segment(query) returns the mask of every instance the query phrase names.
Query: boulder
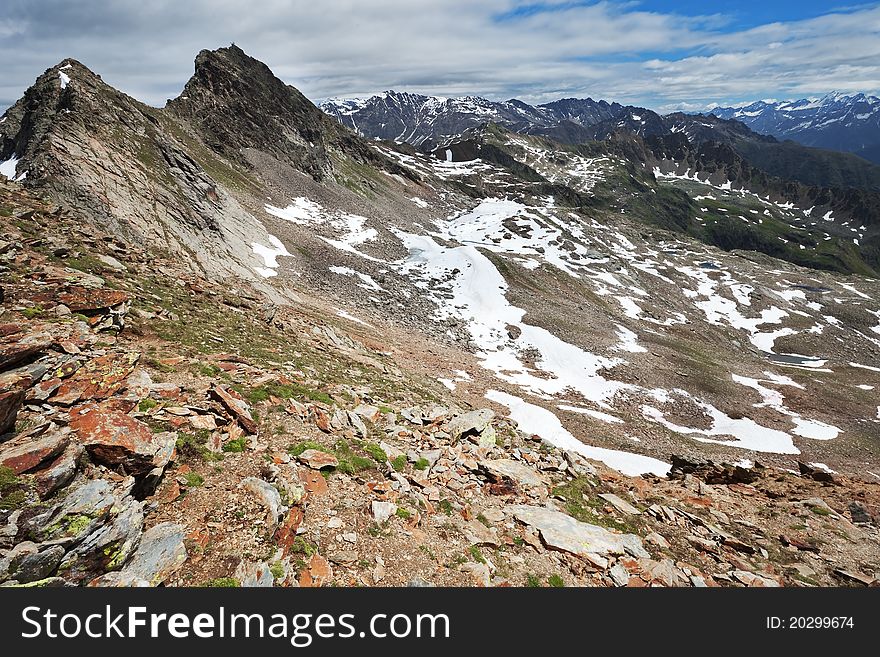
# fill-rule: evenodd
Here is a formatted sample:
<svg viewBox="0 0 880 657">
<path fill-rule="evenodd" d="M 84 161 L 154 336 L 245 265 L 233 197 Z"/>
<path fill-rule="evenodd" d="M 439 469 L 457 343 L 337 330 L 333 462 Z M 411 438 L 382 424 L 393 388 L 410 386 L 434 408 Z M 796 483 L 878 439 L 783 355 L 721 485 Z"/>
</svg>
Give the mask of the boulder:
<svg viewBox="0 0 880 657">
<path fill-rule="evenodd" d="M 446 430 L 450 435 L 452 440 L 455 441 L 470 434 L 478 434 L 483 432 L 494 418 L 495 414 L 493 410 L 488 408 L 484 408 L 460 415 L 452 419 L 448 424 Z"/>
<path fill-rule="evenodd" d="M 175 446 L 174 433 L 164 433 L 154 434 L 147 425 L 120 411 L 111 403 L 78 407 L 71 412 L 70 427 L 78 432 L 78 438 L 94 461 L 115 469 L 121 466 L 130 475 L 144 475 L 157 468 L 164 468 L 172 457 Z"/>
<path fill-rule="evenodd" d="M 519 462 L 509 459 L 499 459 L 495 460 L 480 461 L 480 466 L 485 470 L 497 481 L 507 478 L 512 480 L 521 486 L 528 487 L 535 487 L 542 486 L 543 482 L 534 469 Z"/>
<path fill-rule="evenodd" d="M 121 571 L 106 574 L 90 582 L 89 586 L 114 586 L 119 587 L 142 586 L 157 586 L 165 582 L 186 560 L 188 556 L 184 543 L 185 529 L 181 524 L 167 522 L 158 524 L 144 532 L 137 548 L 129 561 Z"/>
<path fill-rule="evenodd" d="M 646 557 L 650 556 L 642 546 L 641 538 L 633 534 L 615 534 L 602 527 L 579 521 L 561 512 L 542 507 L 526 505 L 514 505 L 508 509 L 518 520 L 538 530 L 544 543 L 549 547 L 581 556 L 590 554 L 615 555 L 629 554 L 636 557 Z"/>
</svg>

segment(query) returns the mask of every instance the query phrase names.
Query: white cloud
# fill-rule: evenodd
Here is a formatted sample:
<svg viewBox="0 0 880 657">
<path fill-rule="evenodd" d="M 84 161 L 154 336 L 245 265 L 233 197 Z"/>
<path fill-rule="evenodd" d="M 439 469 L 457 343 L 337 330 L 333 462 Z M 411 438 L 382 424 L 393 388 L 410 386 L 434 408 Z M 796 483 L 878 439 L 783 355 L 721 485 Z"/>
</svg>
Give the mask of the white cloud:
<svg viewBox="0 0 880 657">
<path fill-rule="evenodd" d="M 69 56 L 80 60 L 116 86 L 147 102 L 159 105 L 179 92 L 192 70 L 192 60 L 198 50 L 237 43 L 311 98 L 363 95 L 390 88 L 448 95 L 479 94 L 495 98 L 519 97 L 532 103 L 567 96 L 590 96 L 660 107 L 697 105 L 767 96 L 800 96 L 833 90 L 851 91 L 880 89 L 880 9 L 876 6 L 789 23 L 775 23 L 725 34 L 725 16 L 685 17 L 641 10 L 638 4 L 611 2 L 583 5 L 554 1 L 552 10 L 511 17 L 513 11 L 528 4 L 522 0 L 380 0 L 268 1 L 247 4 L 236 0 L 128 2 L 45 0 L 7 1 L 7 18 L 0 19 L 0 59 L 5 65 L 0 87 L 0 106 L 13 102 L 42 70 Z"/>
</svg>

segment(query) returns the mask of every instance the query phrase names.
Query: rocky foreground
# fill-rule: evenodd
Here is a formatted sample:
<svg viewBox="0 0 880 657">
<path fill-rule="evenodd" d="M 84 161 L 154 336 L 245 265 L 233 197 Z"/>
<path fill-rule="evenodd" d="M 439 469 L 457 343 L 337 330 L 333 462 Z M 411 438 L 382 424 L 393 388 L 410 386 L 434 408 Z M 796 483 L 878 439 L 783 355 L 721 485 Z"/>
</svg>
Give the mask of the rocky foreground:
<svg viewBox="0 0 880 657">
<path fill-rule="evenodd" d="M 358 337 L 336 315 L 321 313 L 319 304 L 275 305 L 247 285 L 220 285 L 94 228 L 12 184 L 2 184 L 0 263 L 0 580 L 4 586 L 321 586 L 325 585 L 632 586 L 872 586 L 880 582 L 880 486 L 803 464 L 797 472 L 759 465 L 749 468 L 673 456 L 669 478 L 626 476 L 526 434 L 488 408 L 469 408 L 382 345 Z"/>
</svg>

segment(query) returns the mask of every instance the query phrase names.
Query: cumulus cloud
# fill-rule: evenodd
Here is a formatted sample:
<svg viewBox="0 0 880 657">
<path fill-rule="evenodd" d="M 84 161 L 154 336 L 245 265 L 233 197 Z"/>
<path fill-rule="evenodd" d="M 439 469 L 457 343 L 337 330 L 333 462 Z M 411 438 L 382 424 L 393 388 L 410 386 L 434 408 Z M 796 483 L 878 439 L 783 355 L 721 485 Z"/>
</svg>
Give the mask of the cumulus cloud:
<svg viewBox="0 0 880 657">
<path fill-rule="evenodd" d="M 880 6 L 858 7 L 811 19 L 730 31 L 725 15 L 687 16 L 644 10 L 638 3 L 609 1 L 595 3 L 511 0 L 322 0 L 268 0 L 248 4 L 237 0 L 160 0 L 155 2 L 94 0 L 4 0 L 5 16 L 0 17 L 0 108 L 12 103 L 41 71 L 69 56 L 80 60 L 115 86 L 148 103 L 158 105 L 177 95 L 192 72 L 192 61 L 197 51 L 235 42 L 313 99 L 365 95 L 390 88 L 446 95 L 474 94 L 539 102 L 566 96 L 590 96 L 661 108 L 688 107 L 768 96 L 800 96 L 833 90 L 851 91 L 880 89 Z"/>
</svg>

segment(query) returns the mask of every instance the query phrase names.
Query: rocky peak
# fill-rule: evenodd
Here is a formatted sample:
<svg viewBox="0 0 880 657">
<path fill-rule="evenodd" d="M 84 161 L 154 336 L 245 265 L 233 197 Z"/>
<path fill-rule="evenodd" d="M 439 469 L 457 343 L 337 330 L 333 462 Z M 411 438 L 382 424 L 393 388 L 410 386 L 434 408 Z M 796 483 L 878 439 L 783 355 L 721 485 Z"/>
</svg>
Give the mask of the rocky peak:
<svg viewBox="0 0 880 657">
<path fill-rule="evenodd" d="M 201 51 L 196 58 L 194 74 L 179 97 L 168 102 L 167 109 L 173 114 L 188 121 L 198 132 L 209 147 L 233 160 L 247 162 L 241 150 L 251 148 L 266 152 L 320 180 L 332 171 L 327 146 L 327 132 L 335 128 L 317 107 L 297 90 L 278 79 L 265 64 L 249 56 L 239 47 L 233 45 L 226 48 Z"/>
</svg>

